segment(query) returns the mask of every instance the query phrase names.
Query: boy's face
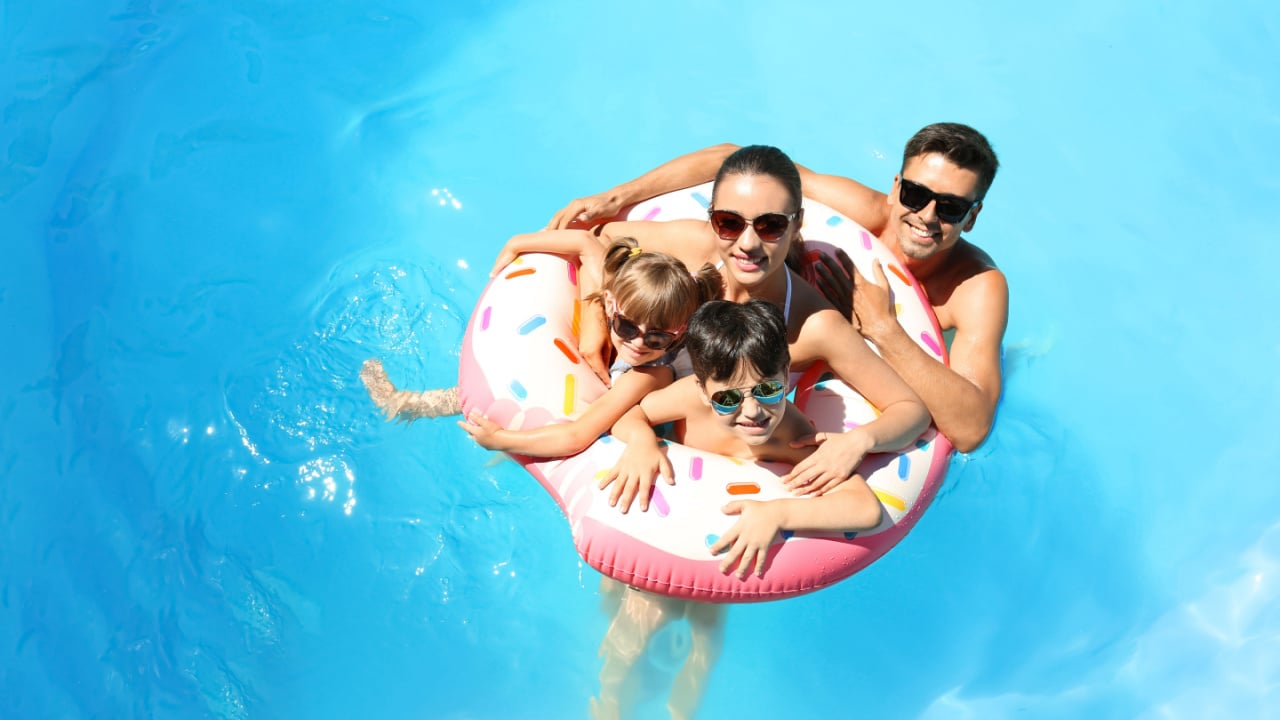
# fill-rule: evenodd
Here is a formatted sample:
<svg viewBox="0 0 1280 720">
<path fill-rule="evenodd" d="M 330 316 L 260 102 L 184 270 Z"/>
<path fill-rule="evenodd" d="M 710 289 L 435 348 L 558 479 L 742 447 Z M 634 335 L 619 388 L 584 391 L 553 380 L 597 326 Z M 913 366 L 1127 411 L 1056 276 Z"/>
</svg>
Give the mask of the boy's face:
<svg viewBox="0 0 1280 720">
<path fill-rule="evenodd" d="M 711 407 L 717 420 L 730 432 L 748 445 L 761 445 L 769 440 L 785 413 L 787 380 L 785 371 L 777 376 L 767 377 L 744 361 L 739 364 L 734 376 L 724 381 L 710 379 L 698 382 L 704 403 Z"/>
</svg>

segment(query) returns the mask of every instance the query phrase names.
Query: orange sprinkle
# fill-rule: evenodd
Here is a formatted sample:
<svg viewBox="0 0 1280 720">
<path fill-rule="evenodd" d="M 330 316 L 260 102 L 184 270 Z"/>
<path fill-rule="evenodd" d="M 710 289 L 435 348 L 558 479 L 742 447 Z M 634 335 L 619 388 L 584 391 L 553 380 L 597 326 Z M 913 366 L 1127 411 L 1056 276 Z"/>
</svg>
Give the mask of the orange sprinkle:
<svg viewBox="0 0 1280 720">
<path fill-rule="evenodd" d="M 533 274 L 536 272 L 536 268 L 524 268 L 526 269 L 517 270 L 507 274 L 504 278 L 509 279 L 521 276 Z"/>
<path fill-rule="evenodd" d="M 907 285 L 912 285 L 911 281 L 901 269 L 897 265 L 890 263 L 888 266 L 891 272 L 892 272 Z"/>
<path fill-rule="evenodd" d="M 736 482 L 729 483 L 726 489 L 729 495 L 746 495 L 757 494 L 761 491 L 759 485 L 753 482 Z"/>
<path fill-rule="evenodd" d="M 577 364 L 580 362 L 580 358 L 576 355 L 566 342 L 556 337 L 554 344 L 572 363 Z"/>
<path fill-rule="evenodd" d="M 578 299 L 573 300 L 573 309 L 571 323 L 571 333 L 576 337 L 580 336 L 581 301 Z"/>
</svg>

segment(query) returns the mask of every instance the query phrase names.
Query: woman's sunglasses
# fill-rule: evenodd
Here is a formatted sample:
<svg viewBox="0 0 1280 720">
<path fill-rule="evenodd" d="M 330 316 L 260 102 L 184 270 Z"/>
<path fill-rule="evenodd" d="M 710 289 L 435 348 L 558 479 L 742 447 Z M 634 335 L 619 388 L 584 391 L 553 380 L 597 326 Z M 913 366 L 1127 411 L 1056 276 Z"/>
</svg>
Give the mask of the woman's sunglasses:
<svg viewBox="0 0 1280 720">
<path fill-rule="evenodd" d="M 773 242 L 779 240 L 799 213 L 798 211 L 787 214 L 779 213 L 766 213 L 749 220 L 739 213 L 728 210 L 710 210 L 709 215 L 712 228 L 721 239 L 730 241 L 737 240 L 745 230 L 748 224 L 752 226 L 756 235 L 764 242 Z"/>
<path fill-rule="evenodd" d="M 660 331 L 653 330 L 649 331 L 642 330 L 638 325 L 621 314 L 618 310 L 616 302 L 611 304 L 611 310 L 610 327 L 613 333 L 626 342 L 630 341 L 640 336 L 645 347 L 652 350 L 665 350 L 678 340 L 684 327 L 676 332 Z"/>
<path fill-rule="evenodd" d="M 900 177 L 900 203 L 913 212 L 921 212 L 931 201 L 936 201 L 935 211 L 938 218 L 944 222 L 953 223 L 961 223 L 979 201 L 966 199 L 953 195 L 936 193 L 927 187 Z"/>
<path fill-rule="evenodd" d="M 785 395 L 786 385 L 783 381 L 771 378 L 749 388 L 727 388 L 712 393 L 710 397 L 712 408 L 717 414 L 726 415 L 733 413 L 742 405 L 745 399 L 744 391 L 749 391 L 756 401 L 764 405 L 774 405 L 782 401 Z"/>
</svg>

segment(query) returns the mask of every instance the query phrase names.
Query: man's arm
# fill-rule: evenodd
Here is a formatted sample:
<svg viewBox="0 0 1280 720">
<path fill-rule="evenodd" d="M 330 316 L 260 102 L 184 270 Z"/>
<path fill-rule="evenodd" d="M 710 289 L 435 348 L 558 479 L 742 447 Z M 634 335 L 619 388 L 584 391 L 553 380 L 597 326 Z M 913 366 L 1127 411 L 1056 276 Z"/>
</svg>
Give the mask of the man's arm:
<svg viewBox="0 0 1280 720">
<path fill-rule="evenodd" d="M 577 226 L 589 226 L 616 217 L 625 207 L 661 194 L 711 181 L 723 162 L 738 146 L 726 143 L 705 148 L 676 158 L 632 180 L 598 194 L 574 200 L 554 215 L 547 228 L 568 228 L 571 223 Z"/>
<path fill-rule="evenodd" d="M 828 206 L 858 223 L 873 234 L 880 234 L 889 221 L 889 210 L 885 194 L 846 177 L 816 173 L 802 166 L 797 165 L 800 171 L 804 195 Z"/>
<path fill-rule="evenodd" d="M 970 452 L 980 446 L 991 429 L 1002 387 L 1000 349 L 1008 318 L 1008 288 L 1006 278 L 995 268 L 980 272 L 962 281 L 947 300 L 947 309 L 956 332 L 950 350 L 950 367 L 938 362 L 911 339 L 889 312 L 861 301 L 888 285 L 877 265 L 875 289 L 867 286 L 873 282 L 859 274 L 855 278 L 855 312 L 860 322 L 863 335 L 875 343 L 883 358 L 919 395 L 932 415 L 937 427 L 960 452 Z"/>
</svg>

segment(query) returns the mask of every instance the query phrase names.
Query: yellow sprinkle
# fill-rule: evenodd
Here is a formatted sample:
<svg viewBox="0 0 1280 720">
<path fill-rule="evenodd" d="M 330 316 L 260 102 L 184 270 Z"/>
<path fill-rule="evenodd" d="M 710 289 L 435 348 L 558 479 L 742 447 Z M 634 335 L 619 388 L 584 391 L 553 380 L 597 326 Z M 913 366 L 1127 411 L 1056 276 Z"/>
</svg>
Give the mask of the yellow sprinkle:
<svg viewBox="0 0 1280 720">
<path fill-rule="evenodd" d="M 885 504 L 896 509 L 901 512 L 906 511 L 906 503 L 903 499 L 883 491 L 872 488 L 875 495 Z"/>
<path fill-rule="evenodd" d="M 902 307 L 901 303 L 895 303 L 893 310 L 895 316 L 898 316 L 901 312 Z"/>
<path fill-rule="evenodd" d="M 576 384 L 576 380 L 573 374 L 566 374 L 565 379 L 564 414 L 567 416 L 573 412 L 576 398 L 575 388 Z"/>
</svg>

